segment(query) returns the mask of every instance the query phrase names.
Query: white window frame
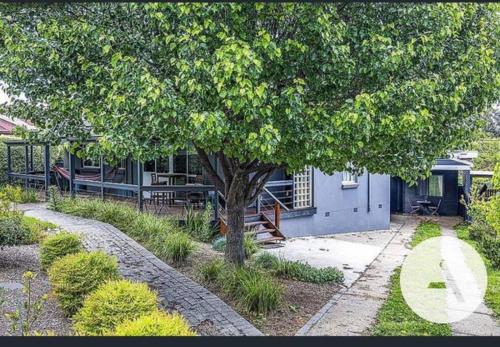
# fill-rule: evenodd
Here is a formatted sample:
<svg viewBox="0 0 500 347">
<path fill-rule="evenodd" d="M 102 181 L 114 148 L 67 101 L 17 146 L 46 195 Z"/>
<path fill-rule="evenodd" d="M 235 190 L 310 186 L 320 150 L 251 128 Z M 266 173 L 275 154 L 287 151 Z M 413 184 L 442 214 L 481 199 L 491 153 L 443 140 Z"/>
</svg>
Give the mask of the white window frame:
<svg viewBox="0 0 500 347">
<path fill-rule="evenodd" d="M 348 171 L 343 171 L 342 174 L 342 188 L 346 189 L 349 188 L 354 188 L 358 187 L 359 183 L 358 182 L 358 175 Z"/>
<path fill-rule="evenodd" d="M 95 165 L 96 163 L 93 159 L 82 159 L 82 168 L 86 168 L 99 169 L 100 167 L 100 160 L 97 161 L 97 166 Z M 90 160 L 93 165 L 86 165 L 85 162 Z"/>
</svg>

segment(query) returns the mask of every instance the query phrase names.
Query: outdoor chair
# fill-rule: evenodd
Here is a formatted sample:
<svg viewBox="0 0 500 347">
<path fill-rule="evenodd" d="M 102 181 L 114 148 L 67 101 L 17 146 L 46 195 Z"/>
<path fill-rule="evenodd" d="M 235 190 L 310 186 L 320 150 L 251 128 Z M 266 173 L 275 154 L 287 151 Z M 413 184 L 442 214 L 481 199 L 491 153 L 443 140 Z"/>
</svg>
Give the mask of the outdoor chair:
<svg viewBox="0 0 500 347">
<path fill-rule="evenodd" d="M 410 209 L 410 214 L 417 214 L 421 209 L 421 205 L 415 202 L 412 202 L 410 206 L 411 210 Z"/>
<path fill-rule="evenodd" d="M 429 206 L 428 209 L 430 210 L 431 214 L 431 216 L 439 216 L 438 211 L 440 207 L 442 199 L 439 199 L 439 200 L 436 206 Z"/>
</svg>

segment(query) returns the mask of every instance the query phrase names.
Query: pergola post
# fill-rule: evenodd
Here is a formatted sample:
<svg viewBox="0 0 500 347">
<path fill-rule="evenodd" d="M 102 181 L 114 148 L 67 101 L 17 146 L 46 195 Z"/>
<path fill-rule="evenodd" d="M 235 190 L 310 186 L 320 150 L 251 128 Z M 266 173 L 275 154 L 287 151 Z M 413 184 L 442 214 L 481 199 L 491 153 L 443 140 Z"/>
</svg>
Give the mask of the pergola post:
<svg viewBox="0 0 500 347">
<path fill-rule="evenodd" d="M 45 144 L 44 149 L 44 165 L 45 185 L 45 197 L 48 202 L 49 195 L 50 177 L 50 146 Z"/>
<path fill-rule="evenodd" d="M 8 182 L 11 183 L 11 177 L 10 175 L 12 171 L 12 165 L 11 152 L 11 148 L 10 144 L 7 144 L 7 168 Z"/>
<path fill-rule="evenodd" d="M 69 151 L 69 186 L 70 196 L 73 197 L 75 196 L 74 186 L 75 170 L 75 166 L 76 162 L 74 154 Z"/>
<path fill-rule="evenodd" d="M 103 187 L 104 179 L 104 164 L 103 157 L 101 154 L 100 159 L 100 194 L 101 200 L 104 200 L 104 185 Z"/>
<path fill-rule="evenodd" d="M 28 187 L 28 180 L 27 176 L 29 172 L 29 156 L 28 145 L 25 144 L 24 146 L 25 150 L 25 175 L 26 175 L 24 180 L 25 182 L 25 189 L 29 188 Z"/>
<path fill-rule="evenodd" d="M 137 161 L 137 183 L 138 189 L 137 187 L 138 207 L 139 211 L 143 211 L 143 193 L 142 189 L 143 183 L 143 163 L 139 161 Z"/>
<path fill-rule="evenodd" d="M 30 145 L 30 151 L 29 168 L 32 173 L 34 171 L 34 167 L 33 150 L 33 145 Z"/>
</svg>

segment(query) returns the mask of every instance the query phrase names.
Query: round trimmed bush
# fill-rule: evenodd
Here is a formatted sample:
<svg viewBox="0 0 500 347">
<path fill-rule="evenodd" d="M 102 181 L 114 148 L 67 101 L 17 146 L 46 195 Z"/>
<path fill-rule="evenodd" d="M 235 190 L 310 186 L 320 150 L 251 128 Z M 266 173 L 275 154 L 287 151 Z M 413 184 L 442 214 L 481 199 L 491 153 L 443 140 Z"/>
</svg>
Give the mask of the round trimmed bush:
<svg viewBox="0 0 500 347">
<path fill-rule="evenodd" d="M 80 239 L 78 235 L 71 233 L 63 231 L 48 237 L 41 243 L 40 250 L 40 261 L 42 269 L 45 270 L 49 268 L 55 260 L 60 258 L 69 254 L 74 254 L 82 251 L 82 244 Z"/>
<path fill-rule="evenodd" d="M 183 317 L 179 313 L 168 314 L 158 310 L 150 314 L 142 316 L 134 320 L 129 320 L 122 323 L 117 326 L 114 332 L 109 335 L 115 336 L 196 336 L 196 334 L 189 326 Z"/>
<path fill-rule="evenodd" d="M 128 320 L 132 320 L 151 313 L 157 310 L 157 298 L 155 293 L 149 289 L 147 285 L 143 283 L 134 283 L 127 280 L 117 280 L 108 282 L 100 286 L 86 298 L 82 307 L 74 317 L 74 329 L 78 334 L 91 336 L 109 334 L 114 330 L 116 326 Z"/>
<path fill-rule="evenodd" d="M 85 296 L 94 290 L 100 285 L 109 280 L 113 280 L 119 278 L 116 258 L 108 255 L 101 251 L 95 251 L 93 252 L 81 252 L 74 254 L 70 254 L 56 260 L 48 270 L 48 275 L 55 295 L 58 299 L 65 313 L 69 316 L 73 315 L 82 305 Z"/>
</svg>

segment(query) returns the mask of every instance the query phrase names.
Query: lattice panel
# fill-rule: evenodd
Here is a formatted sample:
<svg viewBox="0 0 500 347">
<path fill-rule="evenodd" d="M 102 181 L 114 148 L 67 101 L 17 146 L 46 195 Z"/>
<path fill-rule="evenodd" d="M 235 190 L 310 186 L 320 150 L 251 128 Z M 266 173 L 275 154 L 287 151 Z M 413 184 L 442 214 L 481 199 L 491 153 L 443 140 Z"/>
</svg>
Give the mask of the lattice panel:
<svg viewBox="0 0 500 347">
<path fill-rule="evenodd" d="M 293 204 L 294 208 L 303 208 L 312 207 L 312 167 L 308 167 L 301 173 L 295 174 L 293 179 L 294 183 L 293 182 L 294 195 Z"/>
</svg>

